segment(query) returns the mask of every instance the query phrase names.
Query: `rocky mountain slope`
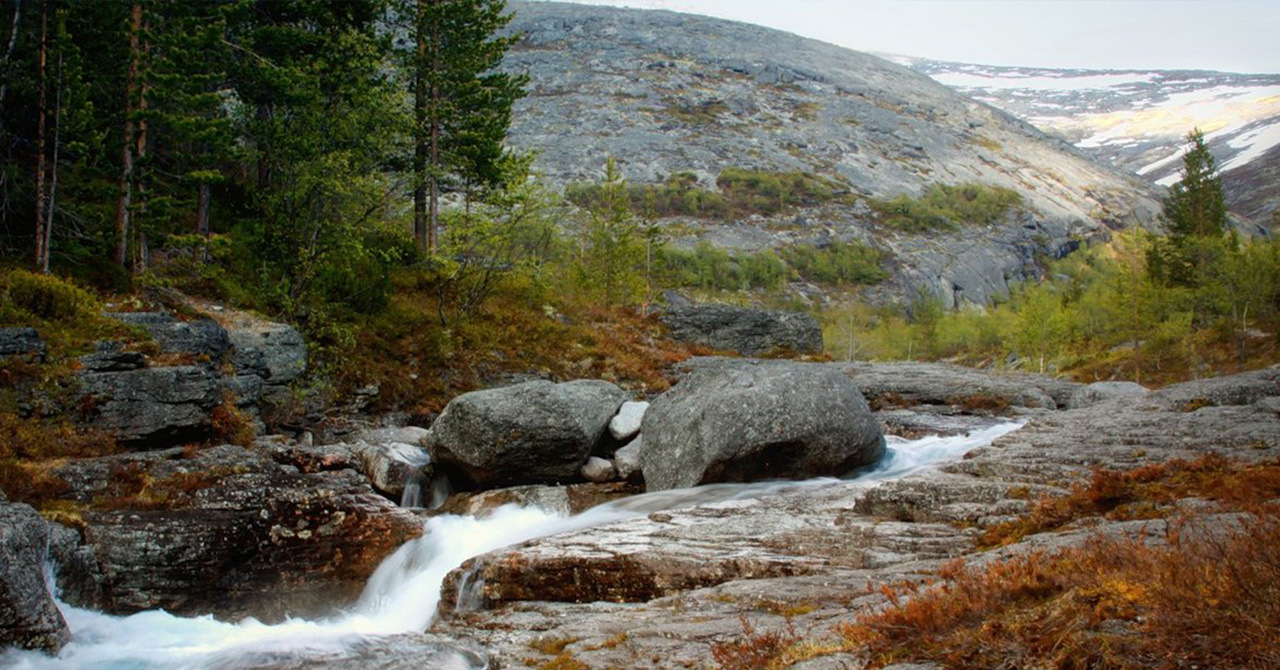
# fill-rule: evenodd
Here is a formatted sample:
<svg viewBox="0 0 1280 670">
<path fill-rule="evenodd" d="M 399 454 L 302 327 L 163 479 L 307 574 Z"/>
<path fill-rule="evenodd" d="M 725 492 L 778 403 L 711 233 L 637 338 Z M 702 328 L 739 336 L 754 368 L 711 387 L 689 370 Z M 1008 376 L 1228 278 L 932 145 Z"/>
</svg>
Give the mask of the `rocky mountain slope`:
<svg viewBox="0 0 1280 670">
<path fill-rule="evenodd" d="M 844 179 L 856 195 L 879 198 L 919 194 L 932 184 L 976 182 L 1018 190 L 1027 206 L 1000 224 L 943 235 L 910 235 L 880 228 L 864 201 L 765 220 L 736 221 L 723 226 L 688 221 L 680 229 L 722 246 L 744 248 L 859 238 L 890 252 L 893 277 L 886 292 L 903 298 L 926 286 L 953 304 L 986 302 L 1007 290 L 1008 282 L 1037 274 L 1037 260 L 1064 254 L 1084 240 L 1106 236 L 1107 229 L 1151 222 L 1158 207 L 1158 190 L 1142 180 L 1085 158 L 1079 151 L 986 104 L 966 98 L 920 74 L 880 58 L 761 27 L 685 14 L 539 2 L 513 4 L 516 16 L 511 28 L 525 35 L 507 57 L 506 68 L 530 73 L 529 95 L 517 109 L 511 137 L 515 145 L 540 151 L 537 167 L 555 184 L 599 178 L 606 156 L 616 157 L 625 176 L 634 182 L 659 182 L 669 174 L 691 170 L 704 187 L 713 188 L 717 174 L 727 167 L 810 172 Z"/>
<path fill-rule="evenodd" d="M 1280 184 L 1259 176 L 1274 171 L 1280 139 L 1280 75 L 1187 71 L 1104 71 L 988 66 L 899 57 L 893 59 L 959 91 L 1019 117 L 1045 131 L 1062 136 L 1086 153 L 1166 186 L 1177 182 L 1183 139 L 1192 128 L 1201 127 L 1220 166 L 1233 211 L 1263 224 L 1280 203 Z"/>
</svg>

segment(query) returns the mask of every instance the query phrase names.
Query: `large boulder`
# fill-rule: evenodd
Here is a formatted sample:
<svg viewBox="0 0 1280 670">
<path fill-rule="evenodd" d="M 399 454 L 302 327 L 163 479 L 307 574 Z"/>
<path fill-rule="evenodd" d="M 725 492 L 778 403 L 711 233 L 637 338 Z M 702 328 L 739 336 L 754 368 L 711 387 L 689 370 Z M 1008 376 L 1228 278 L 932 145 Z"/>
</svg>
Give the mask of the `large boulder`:
<svg viewBox="0 0 1280 670">
<path fill-rule="evenodd" d="M 947 405 L 969 410 L 999 411 L 1013 407 L 1055 409 L 1065 406 L 1080 384 L 1036 374 L 992 372 L 943 363 L 905 361 L 883 362 L 857 362 L 834 363 L 849 375 L 875 409 L 926 405 Z"/>
<path fill-rule="evenodd" d="M 0 503 L 0 647 L 11 646 L 55 652 L 69 640 L 71 635 L 66 623 L 53 600 L 43 572 L 48 541 L 48 528 L 45 521 L 29 505 Z"/>
<path fill-rule="evenodd" d="M 580 380 L 560 384 L 538 381 L 464 394 L 452 400 L 433 425 L 427 440 L 433 464 L 483 487 L 556 482 L 574 479 L 623 402 L 628 399 L 627 393 L 611 383 L 595 380 Z"/>
<path fill-rule="evenodd" d="M 885 440 L 863 397 L 852 381 L 837 368 L 822 364 L 753 360 L 723 360 L 697 367 L 668 392 L 654 400 L 643 421 L 641 463 L 647 491 L 681 488 L 712 482 L 740 482 L 779 478 L 804 478 L 846 474 L 861 466 L 877 462 L 884 453 Z"/>
<path fill-rule="evenodd" d="M 660 316 L 660 320 L 668 329 L 672 338 L 722 351 L 731 351 L 753 356 L 781 350 L 799 353 L 821 353 L 823 349 L 822 330 L 814 318 L 803 313 L 780 310 L 765 310 L 710 303 L 669 306 Z"/>
</svg>

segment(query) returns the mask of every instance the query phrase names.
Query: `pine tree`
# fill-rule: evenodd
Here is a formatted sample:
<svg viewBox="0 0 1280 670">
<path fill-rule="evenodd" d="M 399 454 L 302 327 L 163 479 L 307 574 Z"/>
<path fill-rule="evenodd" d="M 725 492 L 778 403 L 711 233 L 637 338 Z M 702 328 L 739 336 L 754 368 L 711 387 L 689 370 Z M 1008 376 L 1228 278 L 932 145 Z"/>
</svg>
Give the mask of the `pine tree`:
<svg viewBox="0 0 1280 670">
<path fill-rule="evenodd" d="M 412 54 L 408 60 L 414 98 L 413 156 L 415 233 L 420 248 L 435 251 L 440 197 L 446 190 L 461 190 L 470 198 L 476 190 L 497 186 L 501 180 L 502 145 L 510 125 L 512 104 L 522 96 L 526 77 L 495 71 L 515 37 L 495 35 L 511 21 L 504 0 L 411 0 L 399 8 L 402 16 L 411 18 Z"/>
</svg>

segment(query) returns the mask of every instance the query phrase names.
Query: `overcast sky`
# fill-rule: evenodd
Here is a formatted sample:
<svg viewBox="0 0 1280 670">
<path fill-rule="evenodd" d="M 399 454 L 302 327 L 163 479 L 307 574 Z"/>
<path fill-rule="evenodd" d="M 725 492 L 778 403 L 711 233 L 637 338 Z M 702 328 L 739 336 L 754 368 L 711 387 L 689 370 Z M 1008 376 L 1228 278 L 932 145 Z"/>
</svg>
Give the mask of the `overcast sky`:
<svg viewBox="0 0 1280 670">
<path fill-rule="evenodd" d="M 863 51 L 874 51 L 982 64 L 1111 69 L 1202 69 L 1256 73 L 1280 73 L 1280 0 L 853 0 L 577 0 L 585 3 L 669 9 L 704 14 L 765 25 Z"/>
</svg>

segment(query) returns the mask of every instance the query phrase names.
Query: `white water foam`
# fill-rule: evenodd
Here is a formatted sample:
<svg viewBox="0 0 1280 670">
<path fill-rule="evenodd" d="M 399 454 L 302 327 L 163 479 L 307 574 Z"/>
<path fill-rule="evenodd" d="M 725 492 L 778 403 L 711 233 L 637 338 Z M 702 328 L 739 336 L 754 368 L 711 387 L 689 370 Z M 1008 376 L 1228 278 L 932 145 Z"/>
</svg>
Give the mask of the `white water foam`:
<svg viewBox="0 0 1280 670">
<path fill-rule="evenodd" d="M 75 637 L 57 657 L 12 649 L 0 654 L 0 667 L 18 670 L 185 670 L 259 667 L 253 659 L 261 657 L 331 657 L 380 637 L 424 631 L 434 617 L 444 577 L 468 558 L 520 542 L 597 525 L 651 511 L 761 495 L 795 487 L 829 484 L 840 480 L 818 479 L 806 481 L 715 485 L 645 494 L 594 508 L 574 517 L 563 517 L 536 509 L 506 505 L 483 517 L 442 515 L 427 521 L 423 537 L 407 543 L 382 563 L 368 582 L 363 595 L 351 611 L 329 619 L 311 621 L 293 618 L 271 626 L 250 618 L 237 623 L 219 621 L 210 616 L 180 617 L 161 611 L 148 611 L 121 618 L 59 604 Z M 898 478 L 958 457 L 1022 425 L 1011 422 L 957 437 L 929 437 L 910 441 L 889 437 L 887 454 L 878 465 L 857 475 L 856 480 L 870 483 Z M 475 668 L 461 654 L 432 664 L 432 668 Z"/>
</svg>

